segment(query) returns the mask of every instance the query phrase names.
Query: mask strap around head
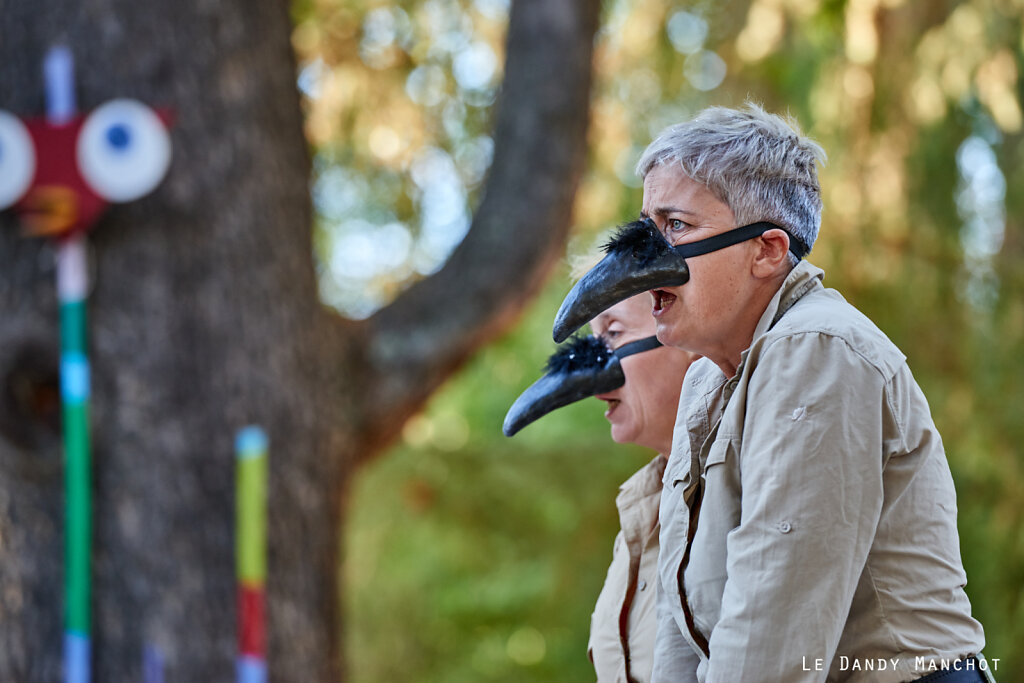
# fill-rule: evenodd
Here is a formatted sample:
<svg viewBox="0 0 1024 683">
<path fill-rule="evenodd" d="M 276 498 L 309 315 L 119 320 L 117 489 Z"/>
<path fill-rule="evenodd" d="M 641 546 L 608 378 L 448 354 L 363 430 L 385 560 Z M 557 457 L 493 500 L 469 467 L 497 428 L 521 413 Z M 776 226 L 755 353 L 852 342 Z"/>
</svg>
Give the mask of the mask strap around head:
<svg viewBox="0 0 1024 683">
<path fill-rule="evenodd" d="M 684 258 L 694 257 L 715 251 L 759 236 L 770 229 L 781 229 L 790 237 L 789 250 L 798 258 L 802 258 L 810 251 L 802 241 L 787 230 L 773 223 L 767 222 L 758 222 L 730 230 L 705 239 L 672 247 L 673 251 Z"/>
<path fill-rule="evenodd" d="M 654 349 L 663 345 L 655 336 L 651 336 L 625 344 L 614 350 L 614 354 L 617 358 L 621 359 L 630 355 Z"/>
</svg>

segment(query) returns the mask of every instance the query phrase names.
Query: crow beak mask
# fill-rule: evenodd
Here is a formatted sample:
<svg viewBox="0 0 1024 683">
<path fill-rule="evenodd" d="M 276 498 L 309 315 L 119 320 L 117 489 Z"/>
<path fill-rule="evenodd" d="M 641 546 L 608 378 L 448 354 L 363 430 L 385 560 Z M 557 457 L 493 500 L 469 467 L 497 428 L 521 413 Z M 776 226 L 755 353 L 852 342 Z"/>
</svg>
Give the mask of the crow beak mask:
<svg viewBox="0 0 1024 683">
<path fill-rule="evenodd" d="M 539 418 L 556 409 L 588 397 L 615 390 L 625 384 L 625 377 L 620 362 L 622 358 L 661 346 L 656 337 L 649 337 L 625 344 L 614 351 L 608 347 L 604 340 L 596 336 L 575 337 L 558 350 L 548 359 L 545 369 L 545 375 L 523 392 L 508 411 L 503 424 L 503 433 L 509 437 Z"/>
<path fill-rule="evenodd" d="M 761 222 L 739 227 L 702 240 L 673 247 L 664 238 L 650 219 L 646 218 L 622 227 L 612 240 L 603 247 L 607 255 L 573 287 L 563 302 L 555 318 L 553 334 L 555 342 L 561 342 L 587 322 L 617 303 L 637 294 L 657 288 L 679 286 L 688 283 L 690 276 L 686 259 L 721 249 L 759 236 L 770 229 L 784 229 L 772 223 Z M 790 239 L 790 251 L 800 259 L 809 251 L 803 242 L 787 231 Z"/>
</svg>

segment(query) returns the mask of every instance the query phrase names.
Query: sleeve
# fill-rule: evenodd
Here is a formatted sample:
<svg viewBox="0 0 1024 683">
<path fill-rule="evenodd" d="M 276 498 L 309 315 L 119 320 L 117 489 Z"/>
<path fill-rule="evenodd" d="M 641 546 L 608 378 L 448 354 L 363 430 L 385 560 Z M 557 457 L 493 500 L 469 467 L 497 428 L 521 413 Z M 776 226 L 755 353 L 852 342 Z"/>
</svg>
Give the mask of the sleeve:
<svg viewBox="0 0 1024 683">
<path fill-rule="evenodd" d="M 682 635 L 665 599 L 660 580 L 657 586 L 658 593 L 656 600 L 657 630 L 653 658 L 653 669 L 650 683 L 697 683 L 696 671 L 701 660 Z"/>
<path fill-rule="evenodd" d="M 624 560 L 628 564 L 628 552 L 623 547 L 625 543 L 623 532 L 620 529 L 613 543 L 612 559 L 606 572 L 606 576 L 591 616 L 591 627 L 588 642 L 588 658 L 594 666 L 597 679 L 604 680 L 614 676 L 614 672 L 621 657 L 621 649 L 616 599 L 624 589 L 621 581 L 616 579 L 616 568 L 620 568 L 618 574 L 622 573 L 620 566 Z M 622 555 L 623 551 L 627 553 L 627 558 L 623 560 Z"/>
<path fill-rule="evenodd" d="M 723 683 L 748 680 L 797 682 L 824 681 L 836 651 L 879 520 L 883 498 L 881 445 L 886 383 L 881 373 L 841 339 L 821 333 L 803 333 L 775 341 L 764 349 L 747 385 L 744 431 L 740 448 L 741 522 L 727 537 L 727 574 L 720 617 L 709 642 L 708 683 Z"/>
</svg>

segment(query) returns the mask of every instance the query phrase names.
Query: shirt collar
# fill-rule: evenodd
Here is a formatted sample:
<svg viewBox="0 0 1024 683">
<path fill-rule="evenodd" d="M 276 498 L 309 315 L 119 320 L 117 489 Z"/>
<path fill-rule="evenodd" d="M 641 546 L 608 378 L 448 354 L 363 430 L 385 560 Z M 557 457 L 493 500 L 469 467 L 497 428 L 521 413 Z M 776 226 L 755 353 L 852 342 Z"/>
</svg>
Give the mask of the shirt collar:
<svg viewBox="0 0 1024 683">
<path fill-rule="evenodd" d="M 641 501 L 650 496 L 660 493 L 662 486 L 662 478 L 667 460 L 664 456 L 659 454 L 652 461 L 635 473 L 620 486 L 619 493 L 616 498 L 616 505 L 621 511 Z"/>
<path fill-rule="evenodd" d="M 755 328 L 752 341 L 757 339 L 770 330 L 793 305 L 809 291 L 813 288 L 823 286 L 819 283 L 823 280 L 824 271 L 806 261 L 802 261 L 791 270 L 769 303 Z"/>
</svg>

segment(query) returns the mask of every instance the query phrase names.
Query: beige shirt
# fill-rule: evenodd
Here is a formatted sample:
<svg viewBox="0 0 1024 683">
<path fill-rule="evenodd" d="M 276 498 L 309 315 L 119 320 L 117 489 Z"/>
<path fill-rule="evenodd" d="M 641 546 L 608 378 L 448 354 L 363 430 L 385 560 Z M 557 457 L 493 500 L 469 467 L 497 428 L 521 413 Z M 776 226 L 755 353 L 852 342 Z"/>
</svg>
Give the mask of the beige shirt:
<svg viewBox="0 0 1024 683">
<path fill-rule="evenodd" d="M 588 653 L 594 665 L 599 683 L 647 683 L 650 679 L 656 630 L 655 599 L 659 531 L 658 511 L 666 458 L 660 454 L 623 484 L 616 499 L 622 529 L 615 539 L 612 561 L 592 616 Z"/>
<path fill-rule="evenodd" d="M 899 350 L 869 320 L 820 282 L 823 271 L 803 261 L 792 271 L 764 313 L 732 379 L 707 359 L 691 365 L 682 391 L 673 447 L 664 477 L 658 607 L 659 623 L 653 680 L 660 683 L 694 680 L 704 683 L 834 681 L 893 683 L 915 679 L 930 671 L 919 663 L 979 652 L 985 643 L 981 625 L 971 617 L 958 541 L 955 492 L 946 458 L 926 401 Z"/>
</svg>

